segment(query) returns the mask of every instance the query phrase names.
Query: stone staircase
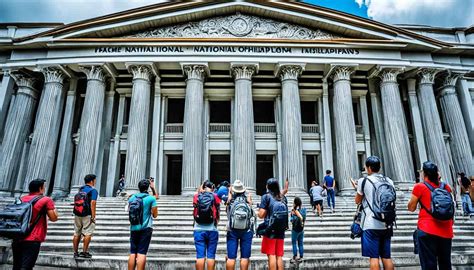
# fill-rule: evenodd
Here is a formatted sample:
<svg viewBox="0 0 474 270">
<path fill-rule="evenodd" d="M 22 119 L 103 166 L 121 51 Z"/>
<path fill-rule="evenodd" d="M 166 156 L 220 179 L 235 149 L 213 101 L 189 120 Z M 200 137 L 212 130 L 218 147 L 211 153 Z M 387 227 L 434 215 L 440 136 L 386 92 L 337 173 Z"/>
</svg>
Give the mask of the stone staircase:
<svg viewBox="0 0 474 270">
<path fill-rule="evenodd" d="M 47 241 L 43 244 L 37 265 L 67 268 L 112 269 L 126 269 L 129 250 L 129 224 L 125 201 L 115 198 L 100 198 L 98 202 L 96 231 L 91 244 L 92 259 L 73 259 L 72 253 L 73 217 L 70 201 L 61 201 L 55 202 L 61 218 L 57 223 L 49 223 Z M 343 269 L 367 267 L 367 259 L 360 256 L 360 239 L 353 240 L 349 238 L 349 228 L 355 208 L 351 197 L 336 197 L 336 213 L 325 213 L 323 220 L 309 211 L 305 231 L 305 261 L 296 266 L 289 264 L 292 255 L 290 234 L 288 230 L 285 241 L 285 264 L 287 268 L 304 269 L 319 269 L 338 268 Z M 154 232 L 148 255 L 147 269 L 194 269 L 195 250 L 192 233 L 193 225 L 191 197 L 161 196 L 158 202 L 159 216 L 154 223 Z M 399 199 L 397 228 L 392 241 L 392 255 L 397 267 L 418 267 L 418 259 L 413 253 L 412 233 L 416 226 L 417 215 L 406 211 L 406 198 Z M 474 220 L 457 215 L 455 225 L 455 239 L 453 243 L 453 264 L 461 266 L 474 265 Z M 225 256 L 226 252 L 225 229 L 227 218 L 223 210 L 222 219 L 219 225 L 219 241 L 217 257 L 217 269 L 225 269 Z M 252 269 L 266 269 L 266 256 L 260 254 L 261 238 L 254 238 L 252 249 Z M 12 257 L 9 253 L 8 262 L 12 263 Z M 3 241 L 3 246 L 8 246 L 8 242 Z M 3 199 L 0 204 L 5 204 L 7 200 Z M 259 202 L 255 198 L 253 203 Z"/>
</svg>

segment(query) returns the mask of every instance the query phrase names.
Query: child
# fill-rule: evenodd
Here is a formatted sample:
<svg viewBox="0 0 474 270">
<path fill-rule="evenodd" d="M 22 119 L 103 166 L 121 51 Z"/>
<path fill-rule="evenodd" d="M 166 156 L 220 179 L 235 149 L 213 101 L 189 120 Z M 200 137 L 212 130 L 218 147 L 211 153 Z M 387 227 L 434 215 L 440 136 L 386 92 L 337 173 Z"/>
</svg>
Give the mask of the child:
<svg viewBox="0 0 474 270">
<path fill-rule="evenodd" d="M 299 197 L 295 197 L 290 219 L 292 224 L 292 231 L 291 235 L 293 252 L 293 258 L 290 263 L 300 262 L 303 260 L 304 250 L 303 246 L 304 232 L 304 227 L 306 216 L 306 209 L 302 207 L 302 202 Z M 298 246 L 300 256 L 301 257 L 297 258 L 297 248 Z"/>
</svg>

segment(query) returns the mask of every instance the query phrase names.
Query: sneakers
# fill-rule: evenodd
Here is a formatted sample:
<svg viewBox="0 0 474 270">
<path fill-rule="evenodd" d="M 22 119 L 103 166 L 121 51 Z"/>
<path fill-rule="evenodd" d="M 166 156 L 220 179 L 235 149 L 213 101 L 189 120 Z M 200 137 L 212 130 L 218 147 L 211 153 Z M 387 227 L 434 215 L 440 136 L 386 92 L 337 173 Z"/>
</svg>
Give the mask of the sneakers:
<svg viewBox="0 0 474 270">
<path fill-rule="evenodd" d="M 80 256 L 78 252 L 74 252 L 74 256 L 73 254 L 74 259 L 77 259 L 79 256 L 80 258 Z"/>
<path fill-rule="evenodd" d="M 82 252 L 78 255 L 81 257 L 86 258 L 92 258 L 92 255 L 88 252 Z"/>
</svg>

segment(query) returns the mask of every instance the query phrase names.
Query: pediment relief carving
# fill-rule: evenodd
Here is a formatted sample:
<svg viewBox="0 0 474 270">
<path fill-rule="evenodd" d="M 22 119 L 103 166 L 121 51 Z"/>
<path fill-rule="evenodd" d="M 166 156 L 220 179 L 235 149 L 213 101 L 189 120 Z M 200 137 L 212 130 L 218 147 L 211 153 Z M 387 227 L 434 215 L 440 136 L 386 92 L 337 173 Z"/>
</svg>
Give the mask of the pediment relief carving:
<svg viewBox="0 0 474 270">
<path fill-rule="evenodd" d="M 294 24 L 287 23 L 265 18 L 237 13 L 233 15 L 211 18 L 199 21 L 191 22 L 149 30 L 131 35 L 125 36 L 128 38 L 258 38 L 281 39 L 310 40 L 332 39 L 341 37 L 330 33 L 319 30 L 315 30 Z"/>
</svg>

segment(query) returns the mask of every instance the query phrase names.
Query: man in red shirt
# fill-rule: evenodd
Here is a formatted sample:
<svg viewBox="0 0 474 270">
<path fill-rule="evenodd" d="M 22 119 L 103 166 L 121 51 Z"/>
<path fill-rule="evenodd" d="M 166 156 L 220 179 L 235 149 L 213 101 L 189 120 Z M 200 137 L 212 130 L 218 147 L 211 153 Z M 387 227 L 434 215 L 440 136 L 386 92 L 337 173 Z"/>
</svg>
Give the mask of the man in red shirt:
<svg viewBox="0 0 474 270">
<path fill-rule="evenodd" d="M 46 179 L 34 179 L 29 184 L 29 194 L 21 198 L 21 202 L 29 202 L 38 196 L 42 196 L 34 205 L 31 220 L 35 221 L 39 214 L 41 216 L 38 222 L 34 227 L 31 233 L 26 238 L 19 240 L 14 240 L 12 243 L 13 259 L 13 269 L 32 269 L 35 265 L 40 249 L 41 243 L 45 241 L 47 229 L 47 221 L 46 216 L 48 216 L 49 220 L 53 222 L 58 221 L 58 215 L 54 203 L 51 198 L 44 196 Z"/>
<path fill-rule="evenodd" d="M 420 262 L 422 269 L 436 269 L 439 265 L 439 269 L 451 269 L 451 252 L 453 233 L 453 219 L 447 220 L 437 220 L 424 208 L 431 209 L 431 191 L 425 184 L 431 185 L 435 189 L 440 187 L 441 183 L 437 165 L 427 160 L 423 165 L 422 179 L 424 179 L 424 183 L 419 183 L 414 186 L 411 199 L 408 204 L 408 210 L 414 212 L 417 208 L 418 203 L 423 204 L 419 211 L 418 224 L 418 246 Z M 447 191 L 451 193 L 451 187 L 446 184 L 445 187 Z"/>
</svg>

